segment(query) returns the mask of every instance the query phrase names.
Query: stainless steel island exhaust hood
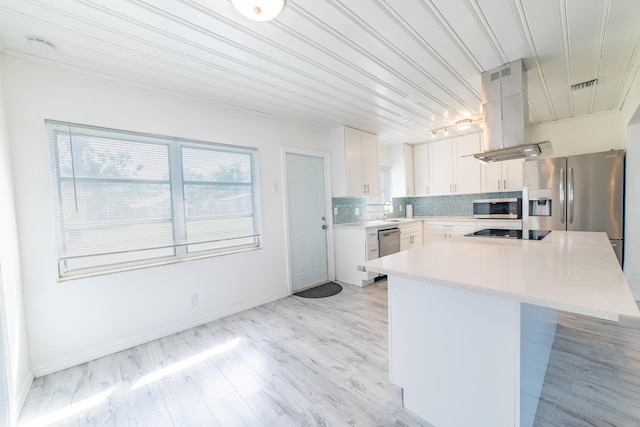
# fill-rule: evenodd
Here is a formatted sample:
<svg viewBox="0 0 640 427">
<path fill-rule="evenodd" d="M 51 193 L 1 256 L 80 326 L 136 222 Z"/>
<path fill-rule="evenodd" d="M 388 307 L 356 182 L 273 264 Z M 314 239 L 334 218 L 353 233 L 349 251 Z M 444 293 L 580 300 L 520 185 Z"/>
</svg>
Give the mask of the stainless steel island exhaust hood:
<svg viewBox="0 0 640 427">
<path fill-rule="evenodd" d="M 529 119 L 527 89 L 527 74 L 521 59 L 482 73 L 482 91 L 484 131 L 484 151 L 473 155 L 476 159 L 486 162 L 494 162 L 529 157 L 535 157 L 552 153 L 551 141 L 546 141 L 535 143 L 528 143 Z"/>
<path fill-rule="evenodd" d="M 492 150 L 474 154 L 474 157 L 479 160 L 490 163 L 499 161 L 503 161 L 529 157 L 536 157 L 541 155 L 552 154 L 552 149 L 550 141 L 545 141 L 532 144 L 525 144 L 511 147 Z"/>
</svg>

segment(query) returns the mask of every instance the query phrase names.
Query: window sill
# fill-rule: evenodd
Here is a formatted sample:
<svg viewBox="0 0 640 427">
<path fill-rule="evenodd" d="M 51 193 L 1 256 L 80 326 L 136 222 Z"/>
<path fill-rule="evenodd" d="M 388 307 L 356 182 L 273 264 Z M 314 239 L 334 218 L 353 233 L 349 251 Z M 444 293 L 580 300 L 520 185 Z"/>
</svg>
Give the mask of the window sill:
<svg viewBox="0 0 640 427">
<path fill-rule="evenodd" d="M 106 269 L 102 269 L 90 272 L 83 272 L 74 274 L 67 276 L 58 276 L 57 282 L 61 283 L 74 280 L 94 277 L 130 271 L 151 268 L 168 265 L 181 263 L 209 258 L 224 256 L 246 252 L 258 250 L 262 249 L 262 245 L 257 247 L 253 247 L 231 250 L 181 258 L 175 258 L 151 263 L 147 263 L 135 265 L 131 265 Z"/>
</svg>

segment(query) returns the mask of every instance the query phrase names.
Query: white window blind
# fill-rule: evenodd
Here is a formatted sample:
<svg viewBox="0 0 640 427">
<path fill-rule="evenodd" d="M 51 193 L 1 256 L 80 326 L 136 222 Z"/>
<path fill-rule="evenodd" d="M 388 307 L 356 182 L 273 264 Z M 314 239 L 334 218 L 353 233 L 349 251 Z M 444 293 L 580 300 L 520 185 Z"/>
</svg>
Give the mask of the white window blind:
<svg viewBox="0 0 640 427">
<path fill-rule="evenodd" d="M 260 245 L 260 222 L 258 205 L 257 154 L 255 149 L 143 134 L 51 121 L 47 121 L 51 153 L 52 187 L 58 226 L 59 273 L 62 277 L 204 255 L 256 247 Z"/>
</svg>

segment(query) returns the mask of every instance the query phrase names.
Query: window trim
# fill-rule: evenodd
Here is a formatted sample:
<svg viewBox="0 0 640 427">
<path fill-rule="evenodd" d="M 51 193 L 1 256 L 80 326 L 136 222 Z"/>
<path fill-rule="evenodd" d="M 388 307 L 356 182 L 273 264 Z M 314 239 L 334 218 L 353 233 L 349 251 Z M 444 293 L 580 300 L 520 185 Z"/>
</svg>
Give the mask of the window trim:
<svg viewBox="0 0 640 427">
<path fill-rule="evenodd" d="M 50 159 L 51 190 L 53 195 L 54 219 L 58 281 L 94 276 L 176 263 L 198 259 L 221 256 L 262 248 L 262 239 L 258 148 L 252 147 L 240 146 L 116 129 L 51 120 L 45 120 Z M 119 181 L 123 182 L 148 183 L 169 185 L 170 212 L 168 220 L 172 228 L 172 244 L 141 248 L 127 248 L 125 244 L 115 251 L 95 252 L 69 256 L 66 250 L 67 241 L 64 236 L 64 223 L 65 215 L 62 209 L 62 184 L 72 182 L 74 189 L 78 181 L 110 182 Z M 189 221 L 184 193 L 186 184 L 196 184 L 227 185 L 229 182 L 201 181 L 186 180 L 182 155 L 184 148 L 243 154 L 249 155 L 249 182 L 238 184 L 249 188 L 251 198 L 250 213 L 230 217 L 252 217 L 252 234 L 244 236 L 221 239 L 189 241 L 187 231 Z M 147 143 L 166 146 L 168 175 L 165 180 L 116 178 L 106 177 L 76 177 L 72 158 L 72 177 L 67 177 L 62 172 L 56 135 L 63 132 L 59 127 L 66 127 L 70 136 L 84 132 L 87 137 L 108 139 L 125 142 Z M 167 249 L 173 247 L 173 254 L 119 262 L 110 262 L 96 263 L 89 267 L 79 267 L 67 272 L 63 271 L 63 263 L 68 260 L 91 257 L 99 257 L 117 254 Z M 245 239 L 253 238 L 252 243 L 203 250 L 189 251 L 187 247 L 226 240 Z M 69 147 L 73 150 L 73 142 L 70 138 Z M 134 224 L 145 224 L 141 219 Z"/>
</svg>

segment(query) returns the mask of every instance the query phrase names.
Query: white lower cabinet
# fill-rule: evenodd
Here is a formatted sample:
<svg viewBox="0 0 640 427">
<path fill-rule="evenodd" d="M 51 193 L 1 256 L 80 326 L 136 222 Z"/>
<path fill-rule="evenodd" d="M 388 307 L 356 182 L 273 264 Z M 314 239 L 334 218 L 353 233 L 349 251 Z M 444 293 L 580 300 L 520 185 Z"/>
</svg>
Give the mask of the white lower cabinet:
<svg viewBox="0 0 640 427">
<path fill-rule="evenodd" d="M 343 283 L 359 286 L 364 286 L 372 283 L 378 275 L 377 273 L 365 272 L 359 271 L 357 267 L 366 261 L 378 258 L 378 232 L 377 227 L 363 228 L 365 227 L 343 227 L 335 226 L 334 232 L 336 280 Z"/>
<path fill-rule="evenodd" d="M 423 246 L 422 245 L 423 238 L 422 233 L 422 220 L 416 220 L 412 221 L 408 221 L 399 223 L 400 235 L 400 250 L 403 251 L 411 249 L 415 247 Z"/>
<path fill-rule="evenodd" d="M 457 220 L 453 219 L 433 219 L 435 220 L 427 219 L 423 221 L 423 241 L 425 244 L 432 241 L 445 239 L 471 233 L 477 229 L 477 224 L 476 220 L 470 219 Z"/>
<path fill-rule="evenodd" d="M 425 219 L 423 222 L 423 243 L 425 244 L 431 241 L 441 240 L 458 236 L 469 234 L 477 230 L 492 228 L 497 229 L 522 229 L 522 220 L 472 219 Z"/>
</svg>

